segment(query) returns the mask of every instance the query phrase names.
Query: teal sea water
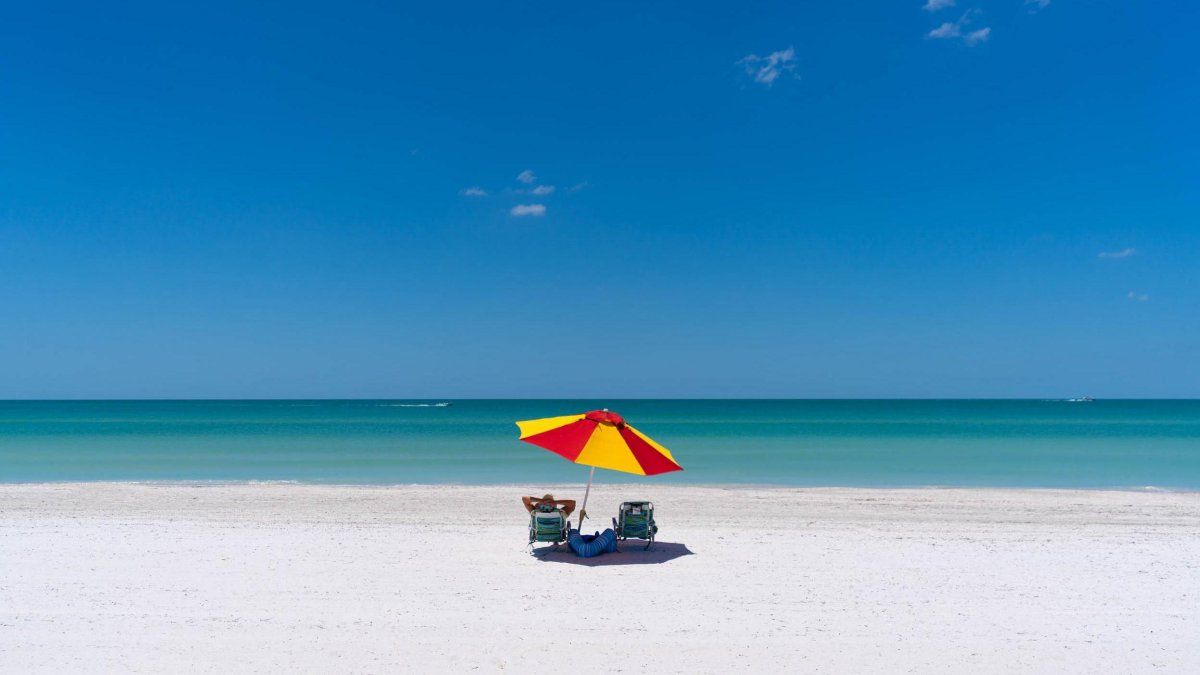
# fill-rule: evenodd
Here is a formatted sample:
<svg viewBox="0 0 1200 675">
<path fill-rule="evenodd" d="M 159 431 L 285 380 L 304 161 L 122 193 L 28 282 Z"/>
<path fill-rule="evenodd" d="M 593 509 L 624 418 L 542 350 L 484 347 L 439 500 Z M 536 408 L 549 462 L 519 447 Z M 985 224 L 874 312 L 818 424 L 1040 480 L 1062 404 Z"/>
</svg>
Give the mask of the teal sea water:
<svg viewBox="0 0 1200 675">
<path fill-rule="evenodd" d="M 600 480 L 835 486 L 972 486 L 1200 489 L 1200 401 L 1103 400 L 1087 403 L 1035 400 L 904 401 L 806 400 L 456 401 L 442 408 L 429 401 L 353 401 L 200 401 L 0 402 L 0 482 L 149 480 L 196 481 L 288 480 L 335 483 L 474 483 L 579 482 L 587 471 L 543 450 L 518 442 L 514 420 L 573 413 L 607 405 L 672 450 L 686 471 L 647 479 L 603 471 Z"/>
</svg>

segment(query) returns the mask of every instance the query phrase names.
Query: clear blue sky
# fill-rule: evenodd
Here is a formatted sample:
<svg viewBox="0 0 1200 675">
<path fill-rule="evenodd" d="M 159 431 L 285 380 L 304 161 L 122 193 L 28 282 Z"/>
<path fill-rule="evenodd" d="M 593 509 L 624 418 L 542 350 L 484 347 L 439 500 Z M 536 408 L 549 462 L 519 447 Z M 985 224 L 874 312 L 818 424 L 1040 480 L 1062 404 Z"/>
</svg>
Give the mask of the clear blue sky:
<svg viewBox="0 0 1200 675">
<path fill-rule="evenodd" d="M 719 397 L 1200 396 L 1200 58 L 1192 3 L 965 1 L 941 8 L 910 2 L 650 3 L 646 2 L 316 3 L 7 3 L 0 22 L 0 398 L 107 397 Z"/>
</svg>

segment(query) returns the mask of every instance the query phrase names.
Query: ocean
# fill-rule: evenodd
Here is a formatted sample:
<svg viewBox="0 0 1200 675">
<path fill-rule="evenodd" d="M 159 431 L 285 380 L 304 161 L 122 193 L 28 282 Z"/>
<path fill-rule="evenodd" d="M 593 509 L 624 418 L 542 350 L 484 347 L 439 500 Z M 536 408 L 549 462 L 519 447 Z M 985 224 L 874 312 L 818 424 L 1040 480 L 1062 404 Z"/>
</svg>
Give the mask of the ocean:
<svg viewBox="0 0 1200 675">
<path fill-rule="evenodd" d="M 1136 400 L 1061 401 L 1053 400 L 458 400 L 436 407 L 438 401 L 372 400 L 253 401 L 0 401 L 0 482 L 105 481 L 288 481 L 371 484 L 453 483 L 482 484 L 582 482 L 587 469 L 518 440 L 514 420 L 568 414 L 606 406 L 670 449 L 686 471 L 649 478 L 598 470 L 597 480 L 713 484 L 769 484 L 803 486 L 951 486 L 1200 489 L 1200 401 Z"/>
</svg>

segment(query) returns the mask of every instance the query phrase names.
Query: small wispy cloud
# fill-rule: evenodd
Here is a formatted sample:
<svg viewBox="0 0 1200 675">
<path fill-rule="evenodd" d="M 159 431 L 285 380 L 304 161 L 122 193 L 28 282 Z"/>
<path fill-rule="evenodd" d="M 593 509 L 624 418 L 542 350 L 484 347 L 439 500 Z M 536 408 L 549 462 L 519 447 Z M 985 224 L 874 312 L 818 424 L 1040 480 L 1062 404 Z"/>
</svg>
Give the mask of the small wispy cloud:
<svg viewBox="0 0 1200 675">
<path fill-rule="evenodd" d="M 1149 294 L 1141 293 L 1137 293 L 1133 291 L 1129 291 L 1126 297 L 1131 301 L 1141 302 L 1145 302 L 1149 300 Z"/>
<path fill-rule="evenodd" d="M 1120 259 L 1127 258 L 1134 255 L 1137 252 L 1135 248 L 1130 247 L 1118 251 L 1108 252 L 1100 252 L 1098 255 L 1099 258 L 1108 259 Z"/>
<path fill-rule="evenodd" d="M 530 194 L 541 196 L 546 195 L 552 194 L 555 190 L 555 186 L 551 185 L 539 185 L 530 190 Z"/>
<path fill-rule="evenodd" d="M 510 214 L 515 217 L 534 216 L 544 216 L 546 212 L 546 207 L 541 204 L 529 204 L 527 205 L 521 204 L 515 206 L 510 210 Z"/>
<path fill-rule="evenodd" d="M 966 12 L 956 22 L 945 22 L 927 33 L 926 37 L 930 39 L 960 39 L 968 46 L 975 46 L 988 40 L 990 36 L 990 27 L 986 27 L 965 33 L 964 29 L 981 13 L 978 9 L 973 9 Z"/>
<path fill-rule="evenodd" d="M 986 41 L 990 35 L 990 27 L 984 27 L 984 28 L 970 32 L 964 37 L 964 42 L 969 46 L 974 46 Z"/>
<path fill-rule="evenodd" d="M 583 181 L 574 185 L 573 185 L 566 190 L 570 193 L 575 193 L 586 188 L 591 185 L 587 181 Z"/>
<path fill-rule="evenodd" d="M 1051 0 L 1025 0 L 1025 6 L 1032 6 L 1029 11 L 1033 13 L 1045 8 L 1051 3 Z"/>
<path fill-rule="evenodd" d="M 942 9 L 955 6 L 955 0 L 927 0 L 926 4 L 923 7 L 924 10 L 930 12 L 935 12 Z"/>
<path fill-rule="evenodd" d="M 484 189 L 476 186 L 471 186 L 460 191 L 460 195 L 466 197 L 485 197 L 489 195 Z"/>
<path fill-rule="evenodd" d="M 526 184 L 531 184 L 536 181 L 536 176 L 532 170 L 526 169 L 518 174 L 516 178 L 519 181 Z"/>
<path fill-rule="evenodd" d="M 956 38 L 961 36 L 961 28 L 957 23 L 949 22 L 945 22 L 938 27 L 928 32 L 927 37 L 935 39 L 943 39 Z"/>
<path fill-rule="evenodd" d="M 745 67 L 746 73 L 752 77 L 754 81 L 769 87 L 784 73 L 790 74 L 797 79 L 794 47 L 789 46 L 787 49 L 774 52 L 766 56 L 760 56 L 752 54 L 741 59 L 737 62 Z"/>
</svg>

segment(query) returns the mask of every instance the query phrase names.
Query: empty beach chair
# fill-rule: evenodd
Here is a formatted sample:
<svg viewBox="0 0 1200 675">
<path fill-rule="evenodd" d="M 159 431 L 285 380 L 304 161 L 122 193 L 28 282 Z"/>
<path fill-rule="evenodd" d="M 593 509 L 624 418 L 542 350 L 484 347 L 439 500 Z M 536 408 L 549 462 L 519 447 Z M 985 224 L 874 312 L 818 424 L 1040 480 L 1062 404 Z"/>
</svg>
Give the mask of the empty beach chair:
<svg viewBox="0 0 1200 675">
<path fill-rule="evenodd" d="M 647 543 L 645 548 L 649 549 L 653 543 L 654 537 L 658 529 L 654 519 L 654 507 L 652 503 L 647 501 L 633 501 L 622 503 L 620 507 L 618 517 L 613 519 L 614 530 L 619 540 L 633 539 L 645 539 Z"/>
<path fill-rule="evenodd" d="M 529 542 L 530 546 L 537 542 L 560 544 L 568 538 L 568 521 L 564 512 L 550 505 L 543 505 L 534 509 L 531 514 L 529 528 Z"/>
</svg>

